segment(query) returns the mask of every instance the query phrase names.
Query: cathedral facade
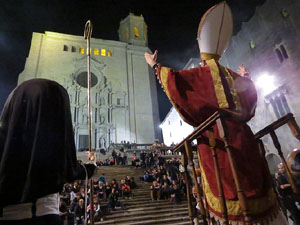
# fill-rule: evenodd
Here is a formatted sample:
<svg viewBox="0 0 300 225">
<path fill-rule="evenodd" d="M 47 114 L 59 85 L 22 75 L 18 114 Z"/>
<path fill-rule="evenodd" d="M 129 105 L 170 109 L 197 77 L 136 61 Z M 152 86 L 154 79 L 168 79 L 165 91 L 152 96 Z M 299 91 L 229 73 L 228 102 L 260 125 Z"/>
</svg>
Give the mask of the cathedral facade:
<svg viewBox="0 0 300 225">
<path fill-rule="evenodd" d="M 120 41 L 104 40 L 91 37 L 91 95 L 92 117 L 92 145 L 94 149 L 106 148 L 112 143 L 119 143 L 124 140 L 136 143 L 152 143 L 156 138 L 160 138 L 158 105 L 155 78 L 152 69 L 148 67 L 144 59 L 144 52 L 150 51 L 147 45 L 147 27 L 142 16 L 130 15 L 121 21 L 119 31 Z M 86 40 L 81 36 L 77 36 L 52 32 L 44 33 L 33 33 L 30 51 L 23 71 L 19 76 L 18 84 L 26 80 L 36 78 L 42 78 L 54 80 L 66 88 L 69 94 L 76 146 L 80 150 L 88 147 L 88 119 L 87 96 L 87 69 Z"/>
</svg>

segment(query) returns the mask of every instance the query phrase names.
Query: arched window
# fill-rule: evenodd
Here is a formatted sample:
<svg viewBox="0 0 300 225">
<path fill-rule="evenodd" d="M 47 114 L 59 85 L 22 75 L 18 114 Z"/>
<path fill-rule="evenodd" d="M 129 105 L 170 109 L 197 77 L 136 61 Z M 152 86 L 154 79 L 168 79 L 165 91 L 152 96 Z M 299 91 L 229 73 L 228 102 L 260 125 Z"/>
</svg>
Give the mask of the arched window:
<svg viewBox="0 0 300 225">
<path fill-rule="evenodd" d="M 134 31 L 135 37 L 139 37 L 139 31 L 137 27 L 134 27 Z"/>
<path fill-rule="evenodd" d="M 275 51 L 276 53 L 280 63 L 282 63 L 284 59 L 283 58 L 281 51 L 280 51 L 277 47 Z"/>
<path fill-rule="evenodd" d="M 71 51 L 74 52 L 76 52 L 76 47 L 72 46 L 72 47 Z"/>
<path fill-rule="evenodd" d="M 79 50 L 80 54 L 84 54 L 84 48 L 79 48 Z"/>
<path fill-rule="evenodd" d="M 101 49 L 101 56 L 106 56 L 106 49 Z"/>
<path fill-rule="evenodd" d="M 94 55 L 99 55 L 99 49 L 95 48 L 94 51 Z"/>
<path fill-rule="evenodd" d="M 112 52 L 108 50 L 107 52 L 107 56 L 111 57 L 112 56 Z"/>
<path fill-rule="evenodd" d="M 63 46 L 63 51 L 68 51 L 68 46 L 66 45 Z"/>
<path fill-rule="evenodd" d="M 253 40 L 250 40 L 249 45 L 251 49 L 254 49 L 255 48 L 255 44 Z"/>
<path fill-rule="evenodd" d="M 283 18 L 287 18 L 289 15 L 288 11 L 286 9 L 282 9 L 281 12 L 281 16 L 282 14 Z"/>
<path fill-rule="evenodd" d="M 288 57 L 287 51 L 286 50 L 284 46 L 284 45 L 281 44 L 280 47 L 281 52 L 284 58 L 287 59 Z"/>
</svg>

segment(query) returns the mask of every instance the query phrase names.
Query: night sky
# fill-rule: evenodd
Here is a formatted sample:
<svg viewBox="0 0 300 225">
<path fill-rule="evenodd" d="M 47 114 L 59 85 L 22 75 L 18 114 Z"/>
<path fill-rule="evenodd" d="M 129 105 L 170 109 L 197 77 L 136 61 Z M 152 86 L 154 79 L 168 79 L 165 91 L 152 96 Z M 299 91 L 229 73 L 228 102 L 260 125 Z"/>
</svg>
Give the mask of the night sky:
<svg viewBox="0 0 300 225">
<path fill-rule="evenodd" d="M 8 95 L 16 85 L 18 76 L 24 69 L 25 61 L 29 51 L 32 34 L 32 32 L 41 32 L 50 31 L 75 35 L 83 35 L 84 24 L 88 19 L 92 20 L 94 28 L 92 37 L 96 38 L 112 40 L 118 40 L 118 30 L 120 21 L 123 19 L 131 12 L 137 15 L 142 14 L 148 27 L 148 36 L 149 48 L 153 51 L 158 48 L 158 60 L 160 63 L 175 69 L 181 69 L 191 57 L 199 57 L 199 55 L 196 37 L 198 26 L 202 15 L 207 9 L 221 0 L 152 0 L 148 1 L 144 0 L 51 0 L 0 0 L 0 111 L 2 111 L 4 103 Z M 238 32 L 241 26 L 242 22 L 249 20 L 253 14 L 256 6 L 262 4 L 265 0 L 229 0 L 226 2 L 231 6 L 234 17 L 234 33 Z M 163 120 L 171 105 L 158 84 L 158 96 L 160 108 L 160 116 Z"/>
</svg>

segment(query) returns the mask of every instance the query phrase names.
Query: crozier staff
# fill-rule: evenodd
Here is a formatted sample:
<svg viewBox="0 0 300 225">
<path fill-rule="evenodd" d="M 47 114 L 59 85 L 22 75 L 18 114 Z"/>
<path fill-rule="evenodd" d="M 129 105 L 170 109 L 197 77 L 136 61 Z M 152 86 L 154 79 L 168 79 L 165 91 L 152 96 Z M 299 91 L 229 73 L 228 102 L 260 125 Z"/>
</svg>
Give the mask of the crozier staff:
<svg viewBox="0 0 300 225">
<path fill-rule="evenodd" d="M 85 179 L 87 170 L 89 178 L 93 173 L 96 167 L 92 164 L 82 165 L 77 162 L 70 108 L 69 98 L 66 90 L 56 82 L 44 79 L 33 79 L 24 82 L 14 89 L 7 99 L 0 120 L 0 200 L 0 224 L 45 225 L 55 225 L 59 224 L 59 197 L 58 193 L 62 188 L 64 183 L 73 181 L 77 179 Z"/>
</svg>

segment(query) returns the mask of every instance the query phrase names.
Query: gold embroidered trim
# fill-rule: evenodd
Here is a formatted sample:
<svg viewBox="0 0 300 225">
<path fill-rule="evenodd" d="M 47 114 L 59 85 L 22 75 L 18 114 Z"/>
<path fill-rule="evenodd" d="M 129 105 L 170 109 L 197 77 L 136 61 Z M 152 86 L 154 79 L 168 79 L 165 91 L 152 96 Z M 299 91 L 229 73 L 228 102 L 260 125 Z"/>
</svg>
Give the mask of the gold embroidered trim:
<svg viewBox="0 0 300 225">
<path fill-rule="evenodd" d="M 213 81 L 216 95 L 219 107 L 222 108 L 229 108 L 229 105 L 227 101 L 223 85 L 221 79 L 218 67 L 215 60 L 213 59 L 209 60 L 206 61 L 206 62 L 210 69 L 211 74 Z"/>
<path fill-rule="evenodd" d="M 220 58 L 220 55 L 213 53 L 201 52 L 200 54 L 201 60 L 206 60 L 215 59 L 217 62 Z"/>
<path fill-rule="evenodd" d="M 249 210 L 250 215 L 253 215 L 260 214 L 266 211 L 275 205 L 276 205 L 276 196 L 274 192 L 272 186 L 268 191 L 266 195 L 260 198 L 252 199 L 248 198 L 246 203 Z M 201 168 L 201 172 L 203 188 L 206 198 L 208 204 L 211 208 L 220 213 L 222 213 L 221 209 L 221 205 L 218 197 L 215 197 L 211 190 L 207 180 L 206 175 L 204 172 L 202 165 L 199 167 Z M 232 215 L 236 216 L 241 215 L 243 214 L 238 200 L 227 200 L 226 198 L 226 204 L 228 212 L 228 215 Z"/>
</svg>

